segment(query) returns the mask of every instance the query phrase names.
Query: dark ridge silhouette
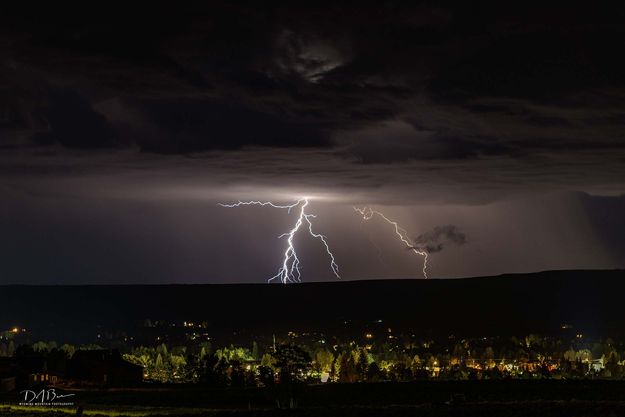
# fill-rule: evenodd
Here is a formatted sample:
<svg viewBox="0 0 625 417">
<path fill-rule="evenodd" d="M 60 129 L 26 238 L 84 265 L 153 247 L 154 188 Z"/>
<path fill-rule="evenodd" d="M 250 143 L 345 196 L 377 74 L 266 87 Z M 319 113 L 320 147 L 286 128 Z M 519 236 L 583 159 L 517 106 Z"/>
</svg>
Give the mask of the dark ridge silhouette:
<svg viewBox="0 0 625 417">
<path fill-rule="evenodd" d="M 5 329 L 15 325 L 27 327 L 40 338 L 80 342 L 93 337 L 96 329 L 120 331 L 129 330 L 149 319 L 154 320 L 207 322 L 209 331 L 215 335 L 250 334 L 265 336 L 290 330 L 327 332 L 342 337 L 360 333 L 365 326 L 380 325 L 393 327 L 393 331 L 405 331 L 433 337 L 462 336 L 497 336 L 522 335 L 530 333 L 557 334 L 565 323 L 586 334 L 604 337 L 625 335 L 625 310 L 623 301 L 625 292 L 625 270 L 602 271 L 556 271 L 461 279 L 344 281 L 288 285 L 274 284 L 185 285 L 39 286 L 12 285 L 0 287 L 0 324 Z"/>
</svg>

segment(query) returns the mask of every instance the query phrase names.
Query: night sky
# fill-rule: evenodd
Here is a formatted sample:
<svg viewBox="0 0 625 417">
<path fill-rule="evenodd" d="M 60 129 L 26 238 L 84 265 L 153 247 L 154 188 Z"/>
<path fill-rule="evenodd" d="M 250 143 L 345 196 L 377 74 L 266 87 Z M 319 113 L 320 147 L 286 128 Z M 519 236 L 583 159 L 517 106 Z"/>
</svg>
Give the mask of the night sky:
<svg viewBox="0 0 625 417">
<path fill-rule="evenodd" d="M 421 260 L 397 241 L 389 225 L 374 219 L 364 223 L 352 207 L 369 205 L 398 221 L 412 239 L 429 247 L 431 278 L 462 277 L 555 269 L 609 269 L 625 267 L 625 10 L 596 4 L 560 7 L 465 2 L 454 6 L 440 2 L 406 5 L 402 2 L 360 2 L 350 5 L 292 2 L 261 7 L 260 2 L 158 2 L 141 7 L 124 2 L 85 2 L 62 9 L 58 2 L 22 2 L 1 8 L 0 23 L 0 284 L 186 283 L 263 282 L 277 272 L 287 242 L 276 237 L 292 228 L 297 214 L 265 207 L 223 208 L 216 203 L 255 199 L 289 203 L 308 195 L 316 232 L 326 235 L 344 279 L 421 278 Z M 324 249 L 304 233 L 297 240 L 304 281 L 333 280 Z"/>
</svg>

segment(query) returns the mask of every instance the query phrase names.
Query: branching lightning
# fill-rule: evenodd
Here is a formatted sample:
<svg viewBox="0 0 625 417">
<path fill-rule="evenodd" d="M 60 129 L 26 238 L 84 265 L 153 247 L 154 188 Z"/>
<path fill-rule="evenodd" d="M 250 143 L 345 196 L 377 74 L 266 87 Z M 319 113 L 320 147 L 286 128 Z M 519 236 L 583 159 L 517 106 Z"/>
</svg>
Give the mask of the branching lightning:
<svg viewBox="0 0 625 417">
<path fill-rule="evenodd" d="M 296 222 L 290 231 L 279 236 L 279 238 L 287 237 L 287 247 L 284 253 L 284 257 L 282 265 L 279 269 L 277 274 L 270 278 L 269 282 L 278 279 L 285 284 L 290 283 L 301 282 L 300 261 L 295 248 L 294 240 L 295 236 L 303 224 L 307 222 L 307 228 L 310 235 L 322 242 L 330 259 L 330 268 L 336 277 L 340 278 L 338 266 L 327 242 L 326 236 L 314 232 L 311 219 L 317 217 L 313 214 L 306 213 L 306 209 L 309 204 L 308 198 L 301 198 L 294 203 L 289 205 L 279 205 L 272 202 L 250 201 L 245 202 L 241 201 L 233 204 L 218 204 L 223 207 L 230 208 L 255 205 L 262 206 L 269 206 L 273 208 L 286 209 L 288 214 L 293 209 L 299 207 L 299 215 Z"/>
<path fill-rule="evenodd" d="M 360 214 L 364 220 L 371 220 L 376 214 L 385 221 L 393 226 L 396 234 L 399 238 L 406 246 L 410 250 L 416 254 L 422 256 L 424 260 L 422 270 L 424 277 L 428 279 L 427 270 L 428 254 L 426 251 L 416 247 L 408 237 L 406 230 L 400 227 L 397 222 L 391 220 L 382 213 L 366 206 L 361 209 L 354 206 L 354 210 Z"/>
</svg>

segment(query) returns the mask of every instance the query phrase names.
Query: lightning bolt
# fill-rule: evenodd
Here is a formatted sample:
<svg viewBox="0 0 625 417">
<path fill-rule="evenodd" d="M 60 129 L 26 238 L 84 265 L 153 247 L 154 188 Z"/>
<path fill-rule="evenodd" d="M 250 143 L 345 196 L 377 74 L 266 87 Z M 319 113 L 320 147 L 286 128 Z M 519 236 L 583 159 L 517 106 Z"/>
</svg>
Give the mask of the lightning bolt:
<svg viewBox="0 0 625 417">
<path fill-rule="evenodd" d="M 219 203 L 220 206 L 228 208 L 257 205 L 258 206 L 268 206 L 273 208 L 284 209 L 289 213 L 294 209 L 299 207 L 299 215 L 292 229 L 288 232 L 281 234 L 278 238 L 287 238 L 287 246 L 285 251 L 282 265 L 279 269 L 277 274 L 270 278 L 269 283 L 278 278 L 283 284 L 301 282 L 300 261 L 295 248 L 294 240 L 295 236 L 304 223 L 308 225 L 303 227 L 308 230 L 309 234 L 322 242 L 327 253 L 330 259 L 330 268 L 336 277 L 340 278 L 338 266 L 328 244 L 326 236 L 313 231 L 312 219 L 316 218 L 315 214 L 310 214 L 306 212 L 309 202 L 308 198 L 301 198 L 294 203 L 289 205 L 280 205 L 272 202 L 250 201 L 241 201 L 231 204 L 227 204 Z"/>
<path fill-rule="evenodd" d="M 393 226 L 396 234 L 406 247 L 414 253 L 423 257 L 424 259 L 422 270 L 424 277 L 428 279 L 427 271 L 428 253 L 425 251 L 416 247 L 407 236 L 406 230 L 400 227 L 398 223 L 388 218 L 384 214 L 369 207 L 366 206 L 362 208 L 354 207 L 354 210 L 362 216 L 363 220 L 370 220 L 376 215 L 380 217 L 385 221 Z"/>
</svg>

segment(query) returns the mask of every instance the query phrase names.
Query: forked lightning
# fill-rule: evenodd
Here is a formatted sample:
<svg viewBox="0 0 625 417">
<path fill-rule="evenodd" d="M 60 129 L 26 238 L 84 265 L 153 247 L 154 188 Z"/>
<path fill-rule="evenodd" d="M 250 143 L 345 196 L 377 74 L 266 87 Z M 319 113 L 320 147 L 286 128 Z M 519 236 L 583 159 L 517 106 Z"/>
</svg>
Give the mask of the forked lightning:
<svg viewBox="0 0 625 417">
<path fill-rule="evenodd" d="M 354 206 L 354 210 L 360 214 L 364 220 L 370 220 L 375 215 L 377 215 L 390 224 L 394 226 L 395 233 L 408 249 L 424 258 L 422 271 L 425 278 L 428 278 L 427 271 L 428 254 L 426 251 L 416 247 L 407 236 L 406 230 L 400 227 L 397 222 L 391 220 L 382 213 L 366 206 L 361 209 Z"/>
<path fill-rule="evenodd" d="M 272 202 L 250 201 L 242 201 L 232 204 L 225 204 L 219 203 L 220 206 L 230 208 L 255 205 L 262 206 L 267 206 L 280 209 L 287 209 L 287 213 L 290 213 L 292 209 L 299 208 L 299 215 L 295 224 L 290 231 L 279 236 L 279 238 L 287 237 L 287 247 L 284 253 L 284 257 L 282 265 L 279 269 L 277 274 L 270 278 L 269 282 L 278 279 L 285 284 L 290 283 L 301 282 L 300 261 L 295 248 L 294 239 L 302 224 L 307 223 L 307 228 L 310 235 L 322 242 L 330 259 L 330 267 L 334 275 L 338 278 L 340 278 L 337 265 L 333 254 L 330 249 L 325 236 L 314 232 L 311 219 L 317 217 L 306 212 L 309 202 L 308 198 L 301 198 L 294 203 L 289 205 L 280 205 Z"/>
</svg>

